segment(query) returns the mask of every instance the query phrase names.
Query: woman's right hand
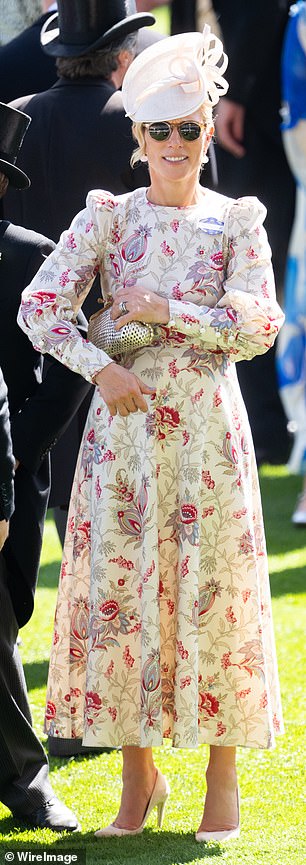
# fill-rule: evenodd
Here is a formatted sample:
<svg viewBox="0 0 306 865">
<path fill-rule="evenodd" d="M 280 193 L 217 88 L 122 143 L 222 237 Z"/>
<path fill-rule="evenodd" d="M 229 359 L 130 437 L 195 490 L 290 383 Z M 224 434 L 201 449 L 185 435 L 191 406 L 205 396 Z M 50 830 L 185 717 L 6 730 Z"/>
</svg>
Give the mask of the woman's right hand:
<svg viewBox="0 0 306 865">
<path fill-rule="evenodd" d="M 95 375 L 95 383 L 103 400 L 106 404 L 111 416 L 115 416 L 117 413 L 123 416 L 127 416 L 140 410 L 144 412 L 148 412 L 148 406 L 143 394 L 147 394 L 152 396 L 155 392 L 155 388 L 148 386 L 143 382 L 134 374 L 114 362 L 112 362 Z"/>
</svg>

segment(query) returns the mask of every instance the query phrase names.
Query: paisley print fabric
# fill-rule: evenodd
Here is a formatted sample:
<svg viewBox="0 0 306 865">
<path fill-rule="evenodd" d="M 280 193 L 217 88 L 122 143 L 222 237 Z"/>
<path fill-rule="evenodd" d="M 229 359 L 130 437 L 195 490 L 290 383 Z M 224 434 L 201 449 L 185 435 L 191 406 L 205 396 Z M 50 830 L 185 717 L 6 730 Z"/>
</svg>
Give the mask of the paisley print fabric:
<svg viewBox="0 0 306 865">
<path fill-rule="evenodd" d="M 270 748 L 282 725 L 265 544 L 258 480 L 250 431 L 236 376 L 235 361 L 266 351 L 272 344 L 284 318 L 275 298 L 269 248 L 262 224 L 266 211 L 256 199 L 247 198 L 234 201 L 209 191 L 200 206 L 177 208 L 149 204 L 144 190 L 116 198 L 99 190 L 89 194 L 86 209 L 79 214 L 24 294 L 19 322 L 40 350 L 48 351 L 90 380 L 110 359 L 80 337 L 74 325 L 75 315 L 99 269 L 105 299 L 124 285 L 128 303 L 129 288 L 137 283 L 170 298 L 170 321 L 160 329 L 158 343 L 120 360 L 157 391 L 148 401 L 148 412 L 111 417 L 96 389 L 90 408 L 78 460 L 70 506 L 58 595 L 47 692 L 46 730 L 55 737 L 82 737 L 87 746 L 158 745 L 168 736 L 176 747 L 195 747 L 200 743 Z"/>
</svg>

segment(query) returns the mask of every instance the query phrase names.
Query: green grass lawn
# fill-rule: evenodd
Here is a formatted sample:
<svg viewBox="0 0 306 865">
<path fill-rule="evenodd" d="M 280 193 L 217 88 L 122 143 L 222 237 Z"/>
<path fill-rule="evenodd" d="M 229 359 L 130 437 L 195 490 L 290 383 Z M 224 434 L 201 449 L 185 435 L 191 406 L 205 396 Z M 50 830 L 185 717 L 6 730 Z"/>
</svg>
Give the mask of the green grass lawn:
<svg viewBox="0 0 306 865">
<path fill-rule="evenodd" d="M 285 469 L 268 467 L 261 470 L 261 483 L 269 554 L 274 617 L 286 729 L 286 735 L 279 738 L 275 751 L 239 750 L 239 773 L 242 805 L 241 816 L 242 830 L 240 839 L 221 846 L 217 844 L 199 845 L 194 840 L 194 832 L 201 814 L 207 749 L 173 751 L 169 744 L 156 754 L 158 764 L 171 783 L 171 794 L 162 831 L 156 831 L 153 814 L 143 835 L 134 838 L 102 840 L 94 839 L 93 830 L 107 824 L 115 816 L 120 797 L 120 776 L 121 758 L 118 752 L 62 760 L 51 758 L 50 764 L 52 783 L 58 795 L 77 812 L 82 823 L 82 834 L 56 836 L 48 830 L 28 831 L 17 826 L 6 808 L 0 804 L 0 862 L 4 861 L 5 851 L 19 851 L 33 848 L 36 853 L 50 852 L 50 844 L 61 853 L 72 853 L 74 848 L 87 850 L 87 863 L 102 862 L 106 865 L 188 865 L 195 863 L 240 865 L 306 865 L 305 804 L 305 657 L 306 529 L 295 529 L 290 523 L 290 517 L 300 481 L 286 475 Z M 22 654 L 29 690 L 35 728 L 43 740 L 42 723 L 48 660 L 59 567 L 60 549 L 53 523 L 49 518 L 46 525 L 41 569 L 34 616 L 22 633 Z"/>
</svg>

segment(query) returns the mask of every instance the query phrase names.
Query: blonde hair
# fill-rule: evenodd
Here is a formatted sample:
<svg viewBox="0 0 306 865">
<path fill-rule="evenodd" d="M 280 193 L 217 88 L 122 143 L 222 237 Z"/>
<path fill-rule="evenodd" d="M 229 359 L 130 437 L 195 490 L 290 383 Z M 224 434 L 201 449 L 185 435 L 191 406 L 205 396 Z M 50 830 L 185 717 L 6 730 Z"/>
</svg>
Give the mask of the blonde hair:
<svg viewBox="0 0 306 865">
<path fill-rule="evenodd" d="M 145 136 L 144 132 L 145 128 L 143 123 L 139 122 L 132 122 L 132 132 L 134 140 L 136 141 L 138 145 L 132 154 L 130 161 L 131 167 L 134 167 L 137 162 L 141 161 L 145 161 L 146 152 L 145 151 Z M 210 128 L 213 124 L 213 115 L 211 103 L 206 101 L 199 108 L 202 114 L 204 123 L 206 128 Z"/>
</svg>

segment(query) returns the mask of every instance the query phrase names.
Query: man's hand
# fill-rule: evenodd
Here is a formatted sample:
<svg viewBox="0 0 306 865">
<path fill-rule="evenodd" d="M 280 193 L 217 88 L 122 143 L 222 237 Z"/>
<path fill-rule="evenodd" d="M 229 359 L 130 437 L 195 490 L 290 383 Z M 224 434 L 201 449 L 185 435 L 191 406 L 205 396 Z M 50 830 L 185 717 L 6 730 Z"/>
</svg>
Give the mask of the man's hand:
<svg viewBox="0 0 306 865">
<path fill-rule="evenodd" d="M 124 417 L 139 410 L 146 412 L 148 411 L 148 406 L 143 394 L 154 395 L 155 389 L 146 385 L 135 375 L 119 365 L 113 362 L 111 362 L 95 376 L 95 383 L 103 400 L 106 404 L 111 416 L 118 414 Z"/>
<path fill-rule="evenodd" d="M 244 156 L 246 152 L 243 142 L 244 136 L 245 107 L 223 96 L 218 107 L 218 113 L 215 121 L 216 131 L 216 140 L 219 145 L 236 157 L 240 158 Z"/>
<path fill-rule="evenodd" d="M 8 536 L 9 529 L 9 525 L 8 521 L 4 520 L 0 520 L 0 550 L 1 550 Z"/>
</svg>

